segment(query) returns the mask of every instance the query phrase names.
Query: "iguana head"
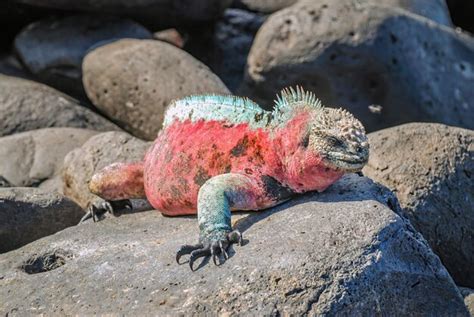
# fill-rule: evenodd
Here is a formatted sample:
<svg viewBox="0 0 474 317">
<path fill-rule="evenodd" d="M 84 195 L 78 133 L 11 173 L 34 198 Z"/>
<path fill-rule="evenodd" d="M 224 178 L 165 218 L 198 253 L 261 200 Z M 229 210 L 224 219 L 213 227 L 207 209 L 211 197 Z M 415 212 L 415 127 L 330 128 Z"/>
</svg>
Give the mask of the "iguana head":
<svg viewBox="0 0 474 317">
<path fill-rule="evenodd" d="M 323 158 L 324 162 L 329 165 L 345 172 L 353 172 L 361 170 L 368 160 L 369 154 L 369 143 L 363 125 L 351 114 L 345 110 L 325 107 L 321 107 L 320 111 L 316 111 L 314 120 L 310 127 L 308 143 L 308 149 L 316 152 Z"/>
<path fill-rule="evenodd" d="M 369 154 L 369 145 L 365 130 L 361 122 L 346 110 L 326 107 L 323 107 L 320 102 L 313 93 L 305 91 L 300 87 L 284 89 L 277 98 L 274 113 L 277 122 L 287 122 L 301 114 L 307 117 L 307 130 L 303 135 L 304 140 L 299 142 L 304 149 L 306 159 L 311 156 L 320 158 L 325 166 L 343 173 L 360 171 L 367 162 Z M 298 160 L 305 160 L 299 156 Z"/>
</svg>

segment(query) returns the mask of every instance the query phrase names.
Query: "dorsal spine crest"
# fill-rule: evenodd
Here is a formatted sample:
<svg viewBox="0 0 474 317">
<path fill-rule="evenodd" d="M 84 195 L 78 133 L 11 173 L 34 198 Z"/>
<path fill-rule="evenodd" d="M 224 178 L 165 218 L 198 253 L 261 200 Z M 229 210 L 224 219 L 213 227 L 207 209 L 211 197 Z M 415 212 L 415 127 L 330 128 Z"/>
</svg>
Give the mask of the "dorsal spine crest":
<svg viewBox="0 0 474 317">
<path fill-rule="evenodd" d="M 271 114 L 270 112 L 264 110 L 257 104 L 251 100 L 245 97 L 240 97 L 229 95 L 206 94 L 208 95 L 193 95 L 180 99 L 172 101 L 166 111 L 164 121 L 165 127 L 176 120 L 182 121 L 189 120 L 193 121 L 206 120 L 227 121 L 234 124 L 247 123 L 256 128 L 264 126 Z"/>
<path fill-rule="evenodd" d="M 310 107 L 314 110 L 318 110 L 322 108 L 321 102 L 312 92 L 306 91 L 300 86 L 296 86 L 296 90 L 292 87 L 284 88 L 278 96 L 275 102 L 275 110 L 285 110 L 286 107 L 290 109 L 301 106 L 306 107 Z"/>
</svg>

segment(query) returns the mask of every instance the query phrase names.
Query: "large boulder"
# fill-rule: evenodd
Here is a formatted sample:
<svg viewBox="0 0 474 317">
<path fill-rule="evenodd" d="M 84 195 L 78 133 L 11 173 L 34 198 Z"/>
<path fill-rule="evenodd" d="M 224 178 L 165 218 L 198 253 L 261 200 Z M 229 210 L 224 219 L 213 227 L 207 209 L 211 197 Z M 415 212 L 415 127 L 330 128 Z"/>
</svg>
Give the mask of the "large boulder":
<svg viewBox="0 0 474 317">
<path fill-rule="evenodd" d="M 83 214 L 83 210 L 77 204 L 58 193 L 54 192 L 48 192 L 34 188 L 25 188 L 17 187 L 15 188 L 0 188 L 0 253 L 6 252 L 22 246 L 43 237 L 54 233 L 63 229 L 77 224 Z"/>
<path fill-rule="evenodd" d="M 150 27 L 159 28 L 174 26 L 193 25 L 209 22 L 217 18 L 230 4 L 233 0 L 201 0 L 197 1 L 193 0 L 178 1 L 174 0 L 85 0 L 78 1 L 62 0 L 13 0 L 11 2 L 27 4 L 32 6 L 65 10 L 69 10 L 116 15 L 124 17 L 130 17 L 145 24 Z"/>
<path fill-rule="evenodd" d="M 139 38 L 144 39 L 151 38 L 152 34 L 142 26 L 130 20 L 113 17 L 90 15 L 80 15 L 60 18 L 51 18 L 34 22 L 23 29 L 15 38 L 15 50 L 26 67 L 43 82 L 68 93 L 80 97 L 85 96 L 82 85 L 82 75 L 81 71 L 82 59 L 90 48 L 101 43 L 108 42 L 124 38 Z"/>
<path fill-rule="evenodd" d="M 196 217 L 164 217 L 155 211 L 131 214 L 69 228 L 53 236 L 42 239 L 20 249 L 0 256 L 0 312 L 22 315 L 32 312 L 73 315 L 106 314 L 147 315 L 232 315 L 236 314 L 267 315 L 371 315 L 375 313 L 383 316 L 420 315 L 469 316 L 459 291 L 446 270 L 421 237 L 406 220 L 396 215 L 386 204 L 396 207 L 396 200 L 390 192 L 367 179 L 353 175 L 343 179 L 323 194 L 310 194 L 268 211 L 241 215 L 235 226 L 243 231 L 247 243 L 242 247 L 234 246 L 230 252 L 230 258 L 218 268 L 205 258 L 196 272 L 191 272 L 188 265 L 176 265 L 175 252 L 182 243 L 196 243 L 198 232 Z"/>
<path fill-rule="evenodd" d="M 0 136 L 3 136 L 26 131 L 51 127 L 68 127 L 92 129 L 100 131 L 120 130 L 119 128 L 104 118 L 90 110 L 80 105 L 73 99 L 66 95 L 61 93 L 50 87 L 42 84 L 27 80 L 3 75 L 0 74 Z"/>
<path fill-rule="evenodd" d="M 203 64 L 187 53 L 170 44 L 161 41 L 124 39 L 98 48 L 87 54 L 83 63 L 83 80 L 87 95 L 95 106 L 125 129 L 134 135 L 143 139 L 154 140 L 161 127 L 165 108 L 174 99 L 193 94 L 210 93 L 229 94 L 228 90 L 219 78 L 215 75 Z"/>
<path fill-rule="evenodd" d="M 310 1 L 301 1 L 290 7 L 279 11 L 268 18 L 258 32 L 248 57 L 246 77 L 241 93 L 252 97 L 267 107 L 271 107 L 275 94 L 282 88 L 289 85 L 300 85 L 315 92 L 325 104 L 345 107 L 359 117 L 369 131 L 375 130 L 411 121 L 432 121 L 474 129 L 473 89 L 474 81 L 474 40 L 465 34 L 403 9 L 387 5 L 382 2 L 349 0 L 333 1 L 314 0 Z M 443 1 L 430 1 L 432 6 Z M 418 1 L 413 3 L 425 3 L 429 1 Z M 399 1 L 407 4 L 413 2 Z"/>
<path fill-rule="evenodd" d="M 183 48 L 210 68 L 225 84 L 232 92 L 237 91 L 243 80 L 247 58 L 256 33 L 263 23 L 266 17 L 260 14 L 237 9 L 227 9 L 222 17 L 218 20 L 216 24 L 205 29 L 199 29 L 190 30 L 187 36 L 187 40 Z"/>
<path fill-rule="evenodd" d="M 474 131 L 451 127 L 439 124 L 413 123 L 375 132 L 369 135 L 371 154 L 368 164 L 363 170 L 366 175 L 392 189 L 398 197 L 404 213 L 410 220 L 415 228 L 425 237 L 432 248 L 439 256 L 450 273 L 459 285 L 474 287 L 474 185 L 472 177 L 474 173 Z"/>
<path fill-rule="evenodd" d="M 47 129 L 34 130 L 3 137 L 0 138 L 0 175 L 8 182 L 11 187 L 40 187 L 48 185 L 48 190 L 62 191 L 62 186 L 56 177 L 59 176 L 64 158 L 71 150 L 81 146 L 90 138 L 98 133 L 97 131 L 83 129 L 67 128 L 45 128 Z"/>
<path fill-rule="evenodd" d="M 108 165 L 117 162 L 134 162 L 143 160 L 145 152 L 151 144 L 136 138 L 124 132 L 107 132 L 95 136 L 91 138 L 80 147 L 68 153 L 65 158 L 62 172 L 63 186 L 63 191 L 66 196 L 72 199 L 84 208 L 85 208 L 98 197 L 90 193 L 88 185 L 93 174 Z"/>
</svg>

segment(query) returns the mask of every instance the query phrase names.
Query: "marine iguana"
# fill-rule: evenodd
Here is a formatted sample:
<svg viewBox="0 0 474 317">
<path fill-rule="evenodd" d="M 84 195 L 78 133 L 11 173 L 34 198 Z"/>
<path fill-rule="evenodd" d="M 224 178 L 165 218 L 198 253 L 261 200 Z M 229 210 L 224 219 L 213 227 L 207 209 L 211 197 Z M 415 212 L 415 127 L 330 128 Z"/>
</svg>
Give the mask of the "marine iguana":
<svg viewBox="0 0 474 317">
<path fill-rule="evenodd" d="M 128 204 L 128 199 L 146 197 L 153 207 L 169 216 L 198 214 L 200 237 L 197 245 L 183 245 L 177 252 L 176 259 L 178 263 L 183 255 L 190 254 L 189 265 L 193 271 L 193 264 L 197 258 L 212 255 L 215 264 L 216 256 L 223 255 L 227 259 L 226 251 L 230 244 L 242 241 L 242 235 L 231 227 L 231 210 L 260 210 L 280 204 L 297 194 L 312 191 L 323 191 L 346 173 L 360 171 L 368 160 L 369 146 L 363 125 L 346 110 L 323 107 L 313 93 L 305 91 L 300 87 L 284 89 L 277 98 L 273 111 L 265 111 L 249 99 L 232 96 L 210 95 L 191 96 L 171 102 L 166 112 L 163 127 L 142 162 L 113 164 L 94 174 L 89 184 L 90 191 L 104 199 L 101 203 L 91 205 L 88 210 L 94 217 L 97 212 L 112 212 L 116 201 Z"/>
</svg>

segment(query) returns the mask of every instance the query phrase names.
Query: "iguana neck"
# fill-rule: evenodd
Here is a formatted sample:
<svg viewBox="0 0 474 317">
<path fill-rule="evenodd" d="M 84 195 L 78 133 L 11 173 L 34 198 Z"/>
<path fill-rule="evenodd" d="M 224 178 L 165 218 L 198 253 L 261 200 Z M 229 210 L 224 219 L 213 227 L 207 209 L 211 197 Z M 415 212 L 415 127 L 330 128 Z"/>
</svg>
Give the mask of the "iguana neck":
<svg viewBox="0 0 474 317">
<path fill-rule="evenodd" d="M 274 130 L 274 137 L 275 155 L 279 158 L 281 169 L 277 178 L 281 183 L 287 186 L 296 192 L 300 193 L 310 191 L 323 191 L 343 175 L 343 171 L 337 171 L 328 167 L 324 162 L 323 158 L 317 153 L 308 150 L 305 140 L 310 130 L 311 123 L 313 117 L 310 110 L 300 110 L 293 115 L 285 124 Z"/>
</svg>

